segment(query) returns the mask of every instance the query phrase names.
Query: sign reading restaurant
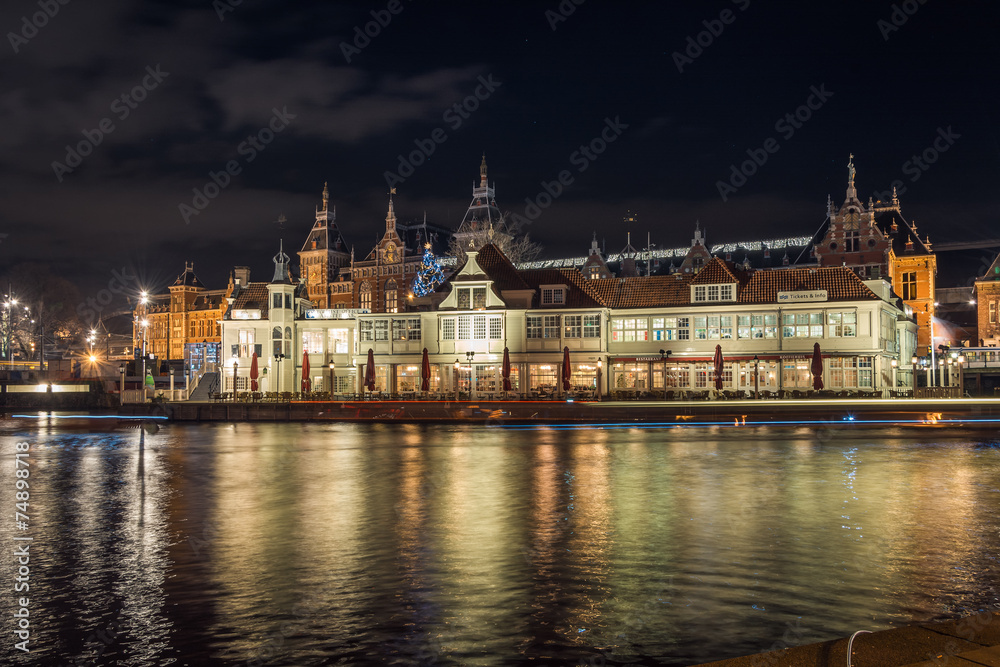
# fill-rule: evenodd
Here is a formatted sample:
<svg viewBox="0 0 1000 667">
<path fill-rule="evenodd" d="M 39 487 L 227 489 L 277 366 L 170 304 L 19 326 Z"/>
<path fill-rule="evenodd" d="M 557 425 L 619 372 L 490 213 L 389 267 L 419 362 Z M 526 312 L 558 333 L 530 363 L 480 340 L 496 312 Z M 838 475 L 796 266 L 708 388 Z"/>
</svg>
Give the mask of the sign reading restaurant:
<svg viewBox="0 0 1000 667">
<path fill-rule="evenodd" d="M 306 319 L 352 319 L 359 314 L 369 314 L 371 309 L 310 309 L 305 312 Z"/>
<path fill-rule="evenodd" d="M 826 290 L 802 290 L 798 291 L 779 291 L 777 294 L 777 301 L 780 303 L 797 302 L 820 302 L 828 300 L 828 294 Z"/>
</svg>

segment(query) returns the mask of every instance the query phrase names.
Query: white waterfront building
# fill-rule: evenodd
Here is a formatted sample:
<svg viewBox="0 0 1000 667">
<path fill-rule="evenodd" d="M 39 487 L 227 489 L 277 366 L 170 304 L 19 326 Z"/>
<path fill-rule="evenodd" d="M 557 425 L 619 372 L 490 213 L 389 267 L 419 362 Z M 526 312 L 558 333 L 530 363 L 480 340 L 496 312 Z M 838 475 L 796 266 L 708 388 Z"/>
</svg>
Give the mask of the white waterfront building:
<svg viewBox="0 0 1000 667">
<path fill-rule="evenodd" d="M 567 349 L 571 368 L 571 393 L 578 396 L 600 395 L 624 398 L 698 395 L 714 388 L 714 353 L 720 345 L 724 360 L 723 389 L 743 396 L 757 384 L 761 391 L 807 391 L 813 388 L 811 366 L 814 344 L 819 342 L 824 363 L 823 380 L 825 390 L 880 393 L 913 387 L 910 360 L 916 345 L 916 325 L 910 312 L 884 280 L 863 281 L 846 267 L 749 270 L 714 257 L 696 273 L 645 277 L 585 279 L 577 269 L 516 269 L 492 243 L 469 253 L 467 263 L 433 294 L 407 301 L 406 311 L 393 313 L 313 308 L 301 286 L 292 282 L 284 252 L 275 257 L 275 279 L 270 283 L 252 283 L 235 295 L 223 322 L 223 354 L 229 353 L 222 390 L 248 391 L 251 355 L 257 350 L 261 372 L 260 392 L 300 392 L 303 355 L 308 354 L 312 390 L 330 391 L 330 362 L 334 362 L 335 395 L 361 394 L 369 349 L 375 360 L 375 392 L 382 396 L 418 397 L 420 392 L 422 352 L 426 347 L 431 370 L 430 396 L 453 398 L 457 391 L 471 399 L 501 396 L 504 348 L 510 358 L 513 395 L 527 398 L 563 394 L 562 367 Z"/>
</svg>

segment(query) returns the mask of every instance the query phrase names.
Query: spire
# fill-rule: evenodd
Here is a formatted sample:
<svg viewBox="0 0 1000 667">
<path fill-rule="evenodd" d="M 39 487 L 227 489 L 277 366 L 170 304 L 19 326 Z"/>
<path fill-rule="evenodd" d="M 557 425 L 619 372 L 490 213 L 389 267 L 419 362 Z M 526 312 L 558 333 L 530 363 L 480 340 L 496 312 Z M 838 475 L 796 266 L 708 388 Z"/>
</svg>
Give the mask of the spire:
<svg viewBox="0 0 1000 667">
<path fill-rule="evenodd" d="M 386 231 L 395 231 L 396 227 L 396 217 L 394 211 L 394 206 L 392 197 L 396 192 L 396 188 L 390 188 L 389 205 L 386 220 Z"/>
<path fill-rule="evenodd" d="M 849 175 L 847 193 L 847 199 L 856 199 L 856 192 L 854 180 L 856 171 L 853 162 L 853 152 L 850 155 L 850 160 L 848 166 L 848 171 Z"/>
<path fill-rule="evenodd" d="M 480 168 L 480 172 L 481 178 L 480 187 L 484 189 L 487 185 L 487 168 L 485 156 L 485 152 L 482 157 L 482 160 Z"/>
<path fill-rule="evenodd" d="M 704 240 L 705 242 L 704 236 L 700 228 L 700 220 L 696 220 L 696 224 L 694 234 L 692 241 L 692 247 L 698 245 L 705 246 Z"/>
<path fill-rule="evenodd" d="M 290 268 L 290 259 L 288 255 L 283 252 L 283 240 L 280 240 L 279 253 L 274 256 L 272 260 L 275 265 L 275 269 L 272 283 L 282 283 L 287 284 L 291 283 Z"/>
<path fill-rule="evenodd" d="M 324 186 L 322 194 L 323 207 L 322 211 L 327 211 L 328 209 L 329 195 L 327 182 L 324 182 Z"/>
<path fill-rule="evenodd" d="M 898 196 L 897 194 L 896 187 L 894 184 L 893 189 L 892 202 L 893 206 L 897 208 L 898 210 L 899 204 Z"/>
</svg>

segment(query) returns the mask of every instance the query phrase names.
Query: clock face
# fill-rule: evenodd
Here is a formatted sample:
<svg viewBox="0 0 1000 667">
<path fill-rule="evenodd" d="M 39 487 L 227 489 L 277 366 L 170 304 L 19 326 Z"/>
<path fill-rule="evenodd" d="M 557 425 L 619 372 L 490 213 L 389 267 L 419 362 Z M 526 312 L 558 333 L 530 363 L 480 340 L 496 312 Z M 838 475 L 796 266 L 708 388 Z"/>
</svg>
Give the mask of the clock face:
<svg viewBox="0 0 1000 667">
<path fill-rule="evenodd" d="M 395 246 L 393 242 L 389 242 L 385 248 L 385 258 L 387 262 L 395 262 Z"/>
</svg>

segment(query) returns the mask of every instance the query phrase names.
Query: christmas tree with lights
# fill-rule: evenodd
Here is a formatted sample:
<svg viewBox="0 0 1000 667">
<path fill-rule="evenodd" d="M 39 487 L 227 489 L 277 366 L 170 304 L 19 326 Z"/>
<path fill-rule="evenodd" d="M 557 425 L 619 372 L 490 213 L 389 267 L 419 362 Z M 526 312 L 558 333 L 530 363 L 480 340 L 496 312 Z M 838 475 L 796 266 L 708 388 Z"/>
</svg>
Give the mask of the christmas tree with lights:
<svg viewBox="0 0 1000 667">
<path fill-rule="evenodd" d="M 424 247 L 425 249 L 422 258 L 422 264 L 414 280 L 412 288 L 413 294 L 418 297 L 424 296 L 434 291 L 434 289 L 444 281 L 444 274 L 440 264 L 437 259 L 431 251 L 431 243 L 426 243 Z"/>
</svg>

